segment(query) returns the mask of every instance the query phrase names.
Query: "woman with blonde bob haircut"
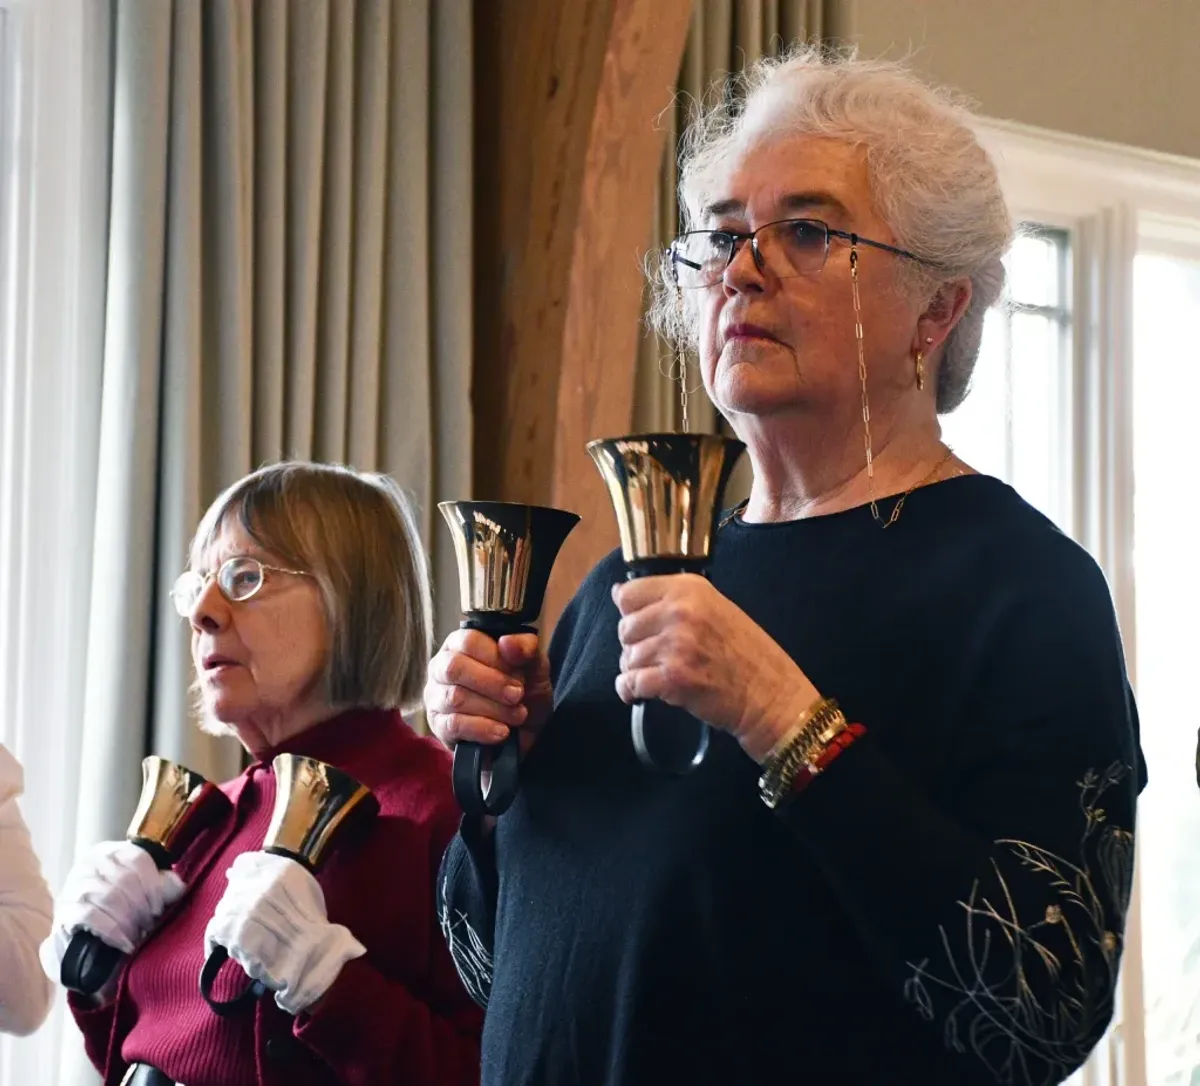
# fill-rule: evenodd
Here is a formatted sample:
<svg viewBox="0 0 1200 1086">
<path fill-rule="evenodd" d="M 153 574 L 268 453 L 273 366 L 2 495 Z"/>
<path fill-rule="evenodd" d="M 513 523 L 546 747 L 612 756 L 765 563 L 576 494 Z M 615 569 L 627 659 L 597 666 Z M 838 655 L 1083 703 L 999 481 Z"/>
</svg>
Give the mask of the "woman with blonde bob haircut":
<svg viewBox="0 0 1200 1086">
<path fill-rule="evenodd" d="M 236 735 L 254 760 L 241 777 L 222 786 L 233 807 L 226 819 L 204 830 L 171 871 L 160 872 L 146 852 L 126 842 L 103 842 L 75 866 L 57 900 L 52 934 L 43 946 L 43 964 L 55 979 L 74 931 L 89 930 L 128 956 L 97 999 L 70 998 L 92 1060 L 108 1081 L 134 1085 L 391 1082 L 465 1085 L 477 1081 L 480 1015 L 461 988 L 438 930 L 432 902 L 438 861 L 457 824 L 446 752 L 436 743 L 413 733 L 400 714 L 420 697 L 431 638 L 431 604 L 426 562 L 410 504 L 393 479 L 330 465 L 290 461 L 263 468 L 230 487 L 210 508 L 194 535 L 189 564 L 172 591 L 175 607 L 191 626 L 196 696 L 205 730 Z M 313 757 L 347 772 L 372 790 L 382 809 L 366 833 L 335 853 L 316 877 L 293 860 L 260 851 L 275 802 L 274 756 L 286 752 Z M 220 946 L 236 964 L 219 973 L 212 996 L 227 1002 L 253 977 L 274 995 L 221 1017 L 203 1000 L 196 980 L 209 953 Z"/>
<path fill-rule="evenodd" d="M 483 1086 L 781 1083 L 1047 1084 L 1067 1078 L 1098 1041 L 1111 1016 L 1130 890 L 1135 802 L 1145 779 L 1134 709 L 1109 591 L 1096 562 L 1003 483 L 975 472 L 943 443 L 938 419 L 967 395 L 986 310 L 1000 297 L 1013 229 L 993 163 L 976 140 L 967 108 L 898 65 L 801 49 L 754 67 L 741 91 L 700 116 L 682 146 L 681 233 L 663 255 L 654 315 L 660 330 L 696 355 L 705 390 L 745 445 L 754 472 L 749 500 L 722 519 L 709 578 L 683 574 L 626 580 L 619 551 L 602 560 L 577 592 L 544 655 L 532 634 L 492 642 L 469 631 L 453 632 L 432 662 L 425 700 L 433 730 L 444 741 L 500 742 L 515 726 L 525 734 L 521 792 L 499 820 L 466 819 L 448 851 L 437 890 L 453 956 L 473 994 L 488 1006 L 482 1050 Z M 699 717 L 714 733 L 702 765 L 680 779 L 642 769 L 630 742 L 628 703 L 644 698 L 663 722 Z"/>
</svg>

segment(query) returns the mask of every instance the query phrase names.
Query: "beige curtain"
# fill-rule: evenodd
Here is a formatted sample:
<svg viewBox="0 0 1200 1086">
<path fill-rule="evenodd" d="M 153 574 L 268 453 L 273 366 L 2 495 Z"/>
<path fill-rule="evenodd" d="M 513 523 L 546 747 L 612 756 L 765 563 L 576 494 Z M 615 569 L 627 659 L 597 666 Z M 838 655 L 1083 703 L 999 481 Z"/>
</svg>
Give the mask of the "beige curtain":
<svg viewBox="0 0 1200 1086">
<path fill-rule="evenodd" d="M 150 749 L 220 780 L 240 771 L 240 747 L 203 737 L 188 720 L 189 634 L 167 598 L 196 522 L 220 489 L 264 462 L 287 455 L 333 461 L 390 473 L 411 492 L 421 509 L 438 585 L 456 584 L 447 535 L 434 524 L 435 501 L 470 493 L 471 195 L 471 20 L 469 0 L 112 0 L 114 73 L 111 183 L 101 416 L 79 817 L 80 842 L 123 833 L 140 783 L 140 757 Z M 456 612 L 452 591 L 438 600 L 439 632 L 447 630 Z"/>
<path fill-rule="evenodd" d="M 774 56 L 797 41 L 848 40 L 853 0 L 697 0 L 678 80 L 676 106 L 662 118 L 668 128 L 650 247 L 666 246 L 679 229 L 679 211 L 676 197 L 677 145 L 692 104 L 710 94 L 715 83 L 737 75 L 763 56 Z M 653 333 L 645 332 L 639 349 L 634 406 L 635 431 L 678 430 L 682 422 L 679 387 L 672 378 L 674 362 L 671 353 Z M 690 429 L 697 432 L 719 432 L 722 422 L 700 385 L 693 358 L 688 361 Z M 743 459 L 728 491 L 735 500 L 746 494 L 749 482 L 748 465 Z"/>
</svg>

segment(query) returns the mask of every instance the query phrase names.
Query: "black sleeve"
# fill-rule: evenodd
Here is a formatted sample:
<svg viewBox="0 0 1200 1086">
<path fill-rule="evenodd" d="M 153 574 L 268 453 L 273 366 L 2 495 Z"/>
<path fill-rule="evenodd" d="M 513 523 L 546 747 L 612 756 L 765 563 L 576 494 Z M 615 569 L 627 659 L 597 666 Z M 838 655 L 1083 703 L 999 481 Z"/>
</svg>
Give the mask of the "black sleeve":
<svg viewBox="0 0 1200 1086">
<path fill-rule="evenodd" d="M 458 832 L 452 839 L 442 859 L 437 882 L 437 912 L 441 929 L 460 979 L 469 995 L 479 1006 L 486 1008 L 491 993 L 494 946 L 494 932 L 498 885 L 493 833 L 484 831 L 481 819 L 464 816 Z"/>
<path fill-rule="evenodd" d="M 490 997 L 493 971 L 495 921 L 499 884 L 494 831 L 487 830 L 482 819 L 464 816 L 442 859 L 437 882 L 437 910 L 441 929 L 460 979 L 472 999 L 486 1009 Z M 565 609 L 554 631 L 549 652 L 552 679 L 556 681 L 570 645 L 581 598 L 590 584 L 593 591 L 598 580 L 594 572 L 582 590 Z"/>
<path fill-rule="evenodd" d="M 1137 740 L 1137 720 L 1107 585 L 1094 563 L 1065 540 L 1056 557 L 980 617 L 978 665 L 957 728 L 950 799 L 936 803 L 902 772 L 870 734 L 854 744 L 780 815 L 823 869 L 857 931 L 888 980 L 949 1048 L 974 1057 L 985 1081 L 1040 1084 L 1061 1081 L 1082 1064 L 1110 1022 L 1132 879 L 1135 805 L 1146 775 Z"/>
</svg>

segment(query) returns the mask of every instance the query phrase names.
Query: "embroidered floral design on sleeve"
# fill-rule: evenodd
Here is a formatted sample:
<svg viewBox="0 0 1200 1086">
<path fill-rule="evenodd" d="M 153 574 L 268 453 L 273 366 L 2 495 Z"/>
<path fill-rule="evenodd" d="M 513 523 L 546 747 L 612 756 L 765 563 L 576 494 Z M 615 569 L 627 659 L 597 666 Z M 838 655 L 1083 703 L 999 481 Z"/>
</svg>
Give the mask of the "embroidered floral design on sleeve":
<svg viewBox="0 0 1200 1086">
<path fill-rule="evenodd" d="M 486 1008 L 491 992 L 493 959 L 491 954 L 470 923 L 466 914 L 460 910 L 451 909 L 448 900 L 448 885 L 443 883 L 442 892 L 439 896 L 439 923 L 457 972 L 469 996 L 480 1006 Z"/>
<path fill-rule="evenodd" d="M 1134 833 L 1108 822 L 1101 803 L 1104 793 L 1127 777 L 1128 768 L 1115 762 L 1102 774 L 1090 769 L 1078 783 L 1084 825 L 1077 863 L 1025 841 L 997 840 L 989 889 L 985 893 L 977 879 L 967 900 L 959 902 L 965 914 L 965 930 L 952 936 L 944 925 L 939 928 L 947 969 L 933 972 L 928 959 L 908 966 L 914 971 L 905 986 L 905 996 L 928 1022 L 941 1017 L 946 1045 L 956 1051 L 974 1053 L 1004 1086 L 1041 1086 L 1059 1082 L 1083 1063 L 1111 1019 L 1124 925 L 1132 884 Z M 1036 913 L 1030 905 L 1027 890 L 1020 905 L 1012 888 L 1014 863 L 1024 879 L 1031 876 L 1043 885 Z"/>
</svg>

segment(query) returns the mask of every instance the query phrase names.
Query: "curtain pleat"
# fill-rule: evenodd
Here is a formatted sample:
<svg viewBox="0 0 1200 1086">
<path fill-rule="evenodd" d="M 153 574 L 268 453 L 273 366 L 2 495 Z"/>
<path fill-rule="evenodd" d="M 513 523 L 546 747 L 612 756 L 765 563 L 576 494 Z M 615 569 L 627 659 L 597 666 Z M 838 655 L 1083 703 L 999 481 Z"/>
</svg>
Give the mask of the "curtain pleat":
<svg viewBox="0 0 1200 1086">
<path fill-rule="evenodd" d="M 288 275 L 288 177 L 290 116 L 295 96 L 292 92 L 289 41 L 292 29 L 290 0 L 259 0 L 253 9 L 256 58 L 254 69 L 254 148 L 253 285 L 254 337 L 252 462 L 263 463 L 275 450 L 285 447 L 285 374 L 291 352 L 286 330 L 290 298 L 294 297 L 294 282 Z"/>
<path fill-rule="evenodd" d="M 320 265 L 321 277 L 318 298 L 318 366 L 314 443 L 310 456 L 326 461 L 342 461 L 345 456 L 345 434 L 351 291 L 351 252 L 354 205 L 353 151 L 356 133 L 355 98 L 355 29 L 359 4 L 340 6 L 328 26 L 328 79 L 325 122 L 324 182 Z"/>
<path fill-rule="evenodd" d="M 452 76 L 464 62 L 463 43 L 470 42 L 472 17 L 470 4 L 439 2 L 432 6 L 431 91 L 430 116 L 437 119 L 428 137 L 433 156 L 431 175 L 435 179 L 427 206 L 427 220 L 436 227 L 426 247 L 429 261 L 427 279 L 433 288 L 431 362 L 426 371 L 430 375 L 432 416 L 439 424 L 433 432 L 423 428 L 434 444 L 433 483 L 438 499 L 457 497 L 470 491 L 473 454 L 470 362 L 474 338 L 471 307 L 462 302 L 472 296 L 473 264 L 472 94 L 470 84 Z M 432 568 L 437 621 L 440 633 L 447 634 L 458 621 L 457 569 L 451 538 L 431 504 L 426 504 L 426 530 L 432 534 Z"/>
<path fill-rule="evenodd" d="M 345 458 L 353 463 L 377 463 L 378 451 L 380 366 L 382 359 L 382 282 L 389 98 L 389 68 L 391 13 L 388 0 L 372 0 L 362 5 L 358 28 L 357 128 L 354 164 L 352 302 L 349 349 Z"/>
<path fill-rule="evenodd" d="M 454 584 L 448 539 L 433 518 L 435 500 L 470 495 L 471 133 L 470 7 L 466 0 L 212 0 L 114 0 L 115 25 L 111 224 L 84 745 L 85 782 L 78 818 L 82 842 L 123 832 L 139 787 L 141 754 L 152 750 L 218 780 L 237 774 L 243 755 L 236 742 L 202 736 L 189 720 L 190 639 L 168 596 L 196 522 L 218 491 L 264 462 L 289 456 L 341 462 L 394 475 L 417 501 L 435 570 Z M 444 593 L 436 624 L 445 633 L 457 618 L 454 593 Z"/>
<path fill-rule="evenodd" d="M 385 234 L 383 291 L 382 366 L 379 404 L 380 424 L 378 452 L 381 462 L 397 466 L 397 478 L 415 498 L 424 515 L 428 538 L 438 538 L 432 518 L 434 498 L 434 436 L 425 421 L 433 415 L 432 367 L 407 365 L 407 358 L 432 358 L 432 277 L 414 264 L 414 254 L 430 254 L 434 235 L 428 215 L 434 160 L 430 144 L 431 116 L 430 80 L 432 67 L 427 43 L 433 38 L 430 7 L 425 4 L 397 3 L 393 8 L 395 34 L 389 96 L 391 103 L 387 149 L 388 157 L 383 229 Z"/>
<path fill-rule="evenodd" d="M 202 495 L 217 483 L 221 471 L 219 458 L 247 430 L 236 408 L 224 421 L 218 456 L 202 457 L 194 453 L 205 444 L 206 420 L 220 410 L 222 374 L 216 366 L 204 367 L 201 358 L 220 358 L 219 332 L 204 317 L 208 287 L 198 280 L 207 253 L 220 251 L 215 231 L 206 229 L 205 189 L 210 185 L 195 183 L 203 175 L 207 158 L 215 172 L 216 151 L 205 147 L 202 107 L 204 11 L 197 5 L 179 5 L 175 11 L 171 67 L 171 111 L 166 214 L 167 238 L 163 342 L 154 363 L 162 369 L 164 387 L 156 501 L 157 542 L 153 555 L 140 556 L 154 587 L 151 610 L 145 619 L 155 631 L 155 653 L 149 664 L 154 694 L 144 708 L 142 746 L 208 774 L 221 772 L 215 748 L 204 759 L 183 728 L 164 735 L 160 744 L 153 735 L 155 717 L 187 712 L 186 690 L 190 680 L 190 657 L 179 630 L 164 620 L 172 578 L 170 557 L 186 550 L 190 527 L 202 513 Z M 106 355 L 105 376 L 122 365 L 121 359 Z M 109 296 L 110 314 L 123 309 L 121 298 Z M 233 768 L 237 761 L 225 750 L 225 768 Z M 119 728 L 119 722 L 108 721 L 110 734 Z M 125 557 L 132 563 L 140 561 L 136 552 Z M 115 232 L 109 248 L 120 243 Z"/>
<path fill-rule="evenodd" d="M 109 257 L 95 519 L 92 535 L 93 569 L 88 631 L 83 724 L 78 755 L 82 767 L 77 823 L 79 844 L 123 832 L 140 782 L 139 761 L 147 729 L 155 607 L 152 597 L 157 510 L 157 478 L 163 325 L 167 178 L 171 90 L 172 10 L 152 3 L 118 5 L 115 22 L 115 65 Z"/>
</svg>

